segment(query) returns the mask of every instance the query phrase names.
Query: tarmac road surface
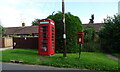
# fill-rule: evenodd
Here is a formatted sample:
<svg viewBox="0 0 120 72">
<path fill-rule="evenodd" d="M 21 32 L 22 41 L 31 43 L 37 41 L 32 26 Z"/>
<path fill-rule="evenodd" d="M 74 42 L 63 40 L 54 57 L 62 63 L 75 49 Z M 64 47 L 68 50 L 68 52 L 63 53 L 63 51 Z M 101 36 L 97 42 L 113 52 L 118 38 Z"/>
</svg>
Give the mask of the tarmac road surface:
<svg viewBox="0 0 120 72">
<path fill-rule="evenodd" d="M 0 71 L 3 72 L 109 72 L 107 71 L 97 71 L 93 70 L 81 69 L 67 68 L 61 68 L 49 66 L 35 65 L 19 64 L 13 63 L 1 63 L 0 61 Z"/>
<path fill-rule="evenodd" d="M 61 68 L 48 66 L 34 65 L 21 64 L 7 63 L 0 63 L 2 66 L 2 70 L 80 70 L 80 69 L 66 68 Z"/>
</svg>

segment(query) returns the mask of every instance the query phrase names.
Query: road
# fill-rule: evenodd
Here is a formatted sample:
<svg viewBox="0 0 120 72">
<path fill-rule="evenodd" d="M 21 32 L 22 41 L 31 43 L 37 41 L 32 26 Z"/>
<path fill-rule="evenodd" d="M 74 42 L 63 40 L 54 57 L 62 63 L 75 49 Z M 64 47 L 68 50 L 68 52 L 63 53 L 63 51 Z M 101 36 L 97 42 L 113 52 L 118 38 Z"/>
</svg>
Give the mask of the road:
<svg viewBox="0 0 120 72">
<path fill-rule="evenodd" d="M 21 64 L 9 63 L 1 63 L 0 61 L 0 71 L 3 72 L 109 72 L 107 71 L 97 71 L 93 70 L 81 69 L 65 68 L 61 68 L 48 66 L 34 65 Z M 2 66 L 1 67 L 1 65 L 2 65 Z"/>
<path fill-rule="evenodd" d="M 2 64 L 2 70 L 78 70 L 80 69 L 67 68 L 61 68 L 48 66 L 34 65 L 20 64 L 7 63 L 0 63 L 1 64 Z"/>
</svg>

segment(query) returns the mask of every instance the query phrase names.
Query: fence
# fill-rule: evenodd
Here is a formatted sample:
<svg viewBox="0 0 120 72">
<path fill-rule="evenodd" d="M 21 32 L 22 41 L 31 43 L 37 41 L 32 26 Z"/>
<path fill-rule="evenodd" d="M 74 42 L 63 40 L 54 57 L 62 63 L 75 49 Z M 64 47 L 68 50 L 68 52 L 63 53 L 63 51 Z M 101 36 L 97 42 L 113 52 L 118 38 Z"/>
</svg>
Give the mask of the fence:
<svg viewBox="0 0 120 72">
<path fill-rule="evenodd" d="M 8 38 L 7 37 L 3 38 L 4 43 L 3 41 L 4 46 L 2 47 L 12 47 L 13 45 L 13 39 L 12 38 Z"/>
<path fill-rule="evenodd" d="M 21 37 L 17 38 L 18 37 L 14 38 L 13 39 L 13 48 L 15 49 L 19 48 L 26 49 L 38 49 L 38 37 Z"/>
<path fill-rule="evenodd" d="M 12 38 L 7 37 L 3 37 L 3 39 L 1 36 L 0 41 L 0 48 L 11 47 L 13 46 L 13 42 Z"/>
<path fill-rule="evenodd" d="M 3 46 L 3 38 L 1 36 L 0 41 L 0 48 L 4 47 Z"/>
</svg>

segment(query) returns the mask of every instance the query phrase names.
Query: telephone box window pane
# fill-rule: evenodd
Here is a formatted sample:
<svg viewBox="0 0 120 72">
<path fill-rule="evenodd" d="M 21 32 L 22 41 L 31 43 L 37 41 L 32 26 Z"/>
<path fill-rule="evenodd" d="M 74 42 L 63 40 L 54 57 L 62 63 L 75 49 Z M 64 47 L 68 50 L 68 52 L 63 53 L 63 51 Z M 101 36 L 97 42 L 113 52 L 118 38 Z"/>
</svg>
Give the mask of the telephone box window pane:
<svg viewBox="0 0 120 72">
<path fill-rule="evenodd" d="M 40 29 L 43 31 L 47 31 L 47 29 Z"/>
<path fill-rule="evenodd" d="M 46 48 L 48 47 L 44 45 L 41 47 L 46 47 Z"/>
<path fill-rule="evenodd" d="M 54 48 L 51 49 L 54 50 Z"/>
<path fill-rule="evenodd" d="M 54 39 L 51 40 L 54 41 Z"/>
<path fill-rule="evenodd" d="M 46 29 L 48 27 L 46 26 L 42 26 L 43 29 Z"/>
<path fill-rule="evenodd" d="M 46 36 L 43 36 L 43 38 L 46 38 Z"/>
<path fill-rule="evenodd" d="M 54 45 L 51 46 L 54 47 Z"/>
<path fill-rule="evenodd" d="M 54 32 L 54 27 L 52 27 L 52 32 Z"/>
<path fill-rule="evenodd" d="M 47 42 L 47 39 L 43 39 L 43 42 Z"/>
<path fill-rule="evenodd" d="M 46 34 L 47 30 L 47 26 L 42 26 L 41 28 L 41 32 L 45 32 Z"/>
<path fill-rule="evenodd" d="M 43 33 L 43 35 L 46 35 L 46 33 Z"/>
<path fill-rule="evenodd" d="M 54 32 L 54 30 L 51 31 Z"/>
<path fill-rule="evenodd" d="M 51 34 L 54 35 L 54 33 Z"/>
<path fill-rule="evenodd" d="M 54 36 L 51 37 L 54 38 Z"/>
<path fill-rule="evenodd" d="M 44 42 L 41 44 L 45 45 L 48 44 Z"/>
<path fill-rule="evenodd" d="M 46 30 L 41 31 L 46 33 L 48 31 Z"/>
<path fill-rule="evenodd" d="M 46 44 L 48 43 L 44 41 L 41 43 Z"/>
<path fill-rule="evenodd" d="M 47 47 L 47 45 L 45 44 L 43 44 L 42 47 Z"/>
<path fill-rule="evenodd" d="M 47 30 L 47 26 L 42 26 L 41 29 L 45 30 L 46 28 Z"/>
<path fill-rule="evenodd" d="M 46 43 L 42 43 L 42 47 L 47 47 L 47 44 Z"/>
<path fill-rule="evenodd" d="M 51 28 L 54 29 L 54 27 Z"/>
<path fill-rule="evenodd" d="M 42 40 L 42 43 L 47 43 L 47 40 Z"/>
<path fill-rule="evenodd" d="M 41 29 L 47 29 L 47 26 L 42 26 Z"/>
</svg>

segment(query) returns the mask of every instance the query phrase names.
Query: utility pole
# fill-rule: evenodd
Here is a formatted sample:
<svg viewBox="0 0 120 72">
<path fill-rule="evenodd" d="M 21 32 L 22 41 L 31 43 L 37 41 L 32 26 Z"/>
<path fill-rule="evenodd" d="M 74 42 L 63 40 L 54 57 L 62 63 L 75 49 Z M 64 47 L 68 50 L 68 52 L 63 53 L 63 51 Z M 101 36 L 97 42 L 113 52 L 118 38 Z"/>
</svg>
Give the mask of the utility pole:
<svg viewBox="0 0 120 72">
<path fill-rule="evenodd" d="M 63 43 L 64 41 L 63 49 L 64 53 L 63 51 L 63 57 L 66 57 L 66 33 L 65 29 L 66 31 L 65 24 L 65 9 L 64 5 L 65 7 L 64 0 L 62 0 L 62 17 L 63 29 L 64 33 L 63 31 Z"/>
</svg>

